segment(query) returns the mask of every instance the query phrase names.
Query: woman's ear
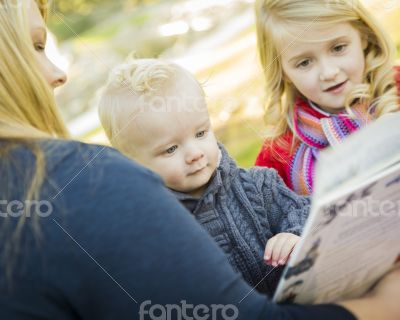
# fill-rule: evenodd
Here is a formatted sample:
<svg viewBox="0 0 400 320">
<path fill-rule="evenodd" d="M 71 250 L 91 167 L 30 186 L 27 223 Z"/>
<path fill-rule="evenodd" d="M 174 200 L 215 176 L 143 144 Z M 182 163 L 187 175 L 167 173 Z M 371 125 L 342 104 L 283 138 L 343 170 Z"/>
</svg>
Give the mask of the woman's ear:
<svg viewBox="0 0 400 320">
<path fill-rule="evenodd" d="M 366 35 L 364 35 L 361 40 L 363 42 L 361 43 L 362 45 L 363 50 L 367 50 L 365 49 L 367 48 L 369 43 L 368 38 L 368 36 Z"/>
</svg>

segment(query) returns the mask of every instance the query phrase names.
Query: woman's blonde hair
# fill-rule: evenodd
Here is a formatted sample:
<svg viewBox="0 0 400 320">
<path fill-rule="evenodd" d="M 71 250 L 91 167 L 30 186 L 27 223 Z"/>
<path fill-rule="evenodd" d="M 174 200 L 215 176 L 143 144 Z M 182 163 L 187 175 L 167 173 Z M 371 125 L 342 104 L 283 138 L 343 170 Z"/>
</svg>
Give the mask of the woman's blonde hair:
<svg viewBox="0 0 400 320">
<path fill-rule="evenodd" d="M 68 133 L 56 106 L 52 89 L 43 76 L 36 62 L 35 54 L 29 29 L 27 11 L 29 5 L 35 2 L 24 0 L 0 0 L 0 64 L 0 139 L 2 143 L 0 150 L 2 177 L 2 183 L 6 185 L 5 190 L 10 190 L 12 182 L 8 172 L 13 172 L 12 168 L 19 165 L 11 161 L 10 151 L 22 145 L 30 149 L 35 158 L 36 167 L 32 175 L 26 174 L 26 191 L 24 195 L 25 200 L 31 200 L 39 197 L 39 191 L 45 177 L 45 161 L 43 152 L 38 143 L 38 139 L 55 138 L 68 138 Z M 27 216 L 23 213 L 18 221 L 17 227 L 9 240 L 4 244 L 7 257 L 15 249 Z M 47 0 L 37 0 L 36 2 L 43 17 L 47 18 Z M 8 260 L 7 267 L 12 265 Z M 16 168 L 22 171 L 26 168 Z M 11 268 L 6 268 L 8 274 Z M 37 226 L 37 222 L 33 227 Z"/>
<path fill-rule="evenodd" d="M 164 99 L 167 91 L 174 86 L 175 80 L 178 74 L 186 74 L 193 78 L 187 71 L 172 62 L 156 59 L 135 59 L 130 57 L 126 62 L 114 68 L 110 74 L 107 83 L 102 91 L 98 109 L 100 121 L 111 144 L 116 148 L 128 156 L 134 158 L 135 152 L 135 148 L 130 141 L 130 137 L 122 132 L 126 129 L 125 128 L 129 127 L 137 114 L 150 108 L 158 102 L 160 102 L 158 98 Z"/>
<path fill-rule="evenodd" d="M 345 106 L 350 115 L 350 105 L 356 101 L 362 102 L 371 107 L 376 117 L 386 113 L 399 110 L 398 105 L 399 101 L 394 78 L 394 68 L 395 48 L 387 34 L 367 10 L 356 0 L 256 0 L 256 22 L 258 46 L 258 50 L 266 82 L 266 94 L 265 119 L 267 126 L 267 139 L 273 141 L 287 132 L 293 123 L 293 108 L 295 99 L 299 96 L 298 90 L 284 77 L 278 44 L 294 25 L 304 31 L 304 34 L 297 35 L 289 34 L 299 39 L 304 38 L 309 28 L 325 26 L 340 23 L 350 23 L 368 43 L 365 52 L 365 62 L 364 83 L 355 87 L 346 100 Z"/>
<path fill-rule="evenodd" d="M 25 0 L 1 0 L 0 21 L 1 28 L 0 33 L 0 41 L 1 45 L 0 58 L 1 89 L 0 94 L 0 139 L 12 139 L 29 140 L 36 137 L 67 137 L 68 133 L 56 106 L 52 90 L 44 78 L 37 65 L 33 45 L 28 27 L 27 6 L 29 2 Z M 39 7 L 43 15 L 47 17 L 47 9 L 45 0 L 39 0 Z"/>
</svg>

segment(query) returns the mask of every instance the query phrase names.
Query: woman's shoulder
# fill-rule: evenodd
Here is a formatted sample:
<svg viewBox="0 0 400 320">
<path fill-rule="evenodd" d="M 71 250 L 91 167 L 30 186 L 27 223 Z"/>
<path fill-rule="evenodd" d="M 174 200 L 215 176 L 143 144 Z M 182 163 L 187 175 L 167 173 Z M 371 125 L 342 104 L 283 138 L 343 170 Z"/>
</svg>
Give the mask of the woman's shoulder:
<svg viewBox="0 0 400 320">
<path fill-rule="evenodd" d="M 67 171 L 75 171 L 77 172 L 85 170 L 89 171 L 93 170 L 97 171 L 101 170 L 125 170 L 134 171 L 141 174 L 156 176 L 153 172 L 137 164 L 137 163 L 121 154 L 120 152 L 113 148 L 103 145 L 90 144 L 72 140 L 49 139 L 40 142 L 41 149 L 43 150 L 46 164 L 46 171 L 49 172 L 57 171 L 61 166 Z"/>
<path fill-rule="evenodd" d="M 39 141 L 40 148 L 44 153 L 46 160 L 50 163 L 69 162 L 75 160 L 79 160 L 87 158 L 91 159 L 92 161 L 99 156 L 109 158 L 113 158 L 117 159 L 123 157 L 118 151 L 110 147 L 103 145 L 90 144 L 78 141 L 72 140 L 50 139 Z"/>
<path fill-rule="evenodd" d="M 10 153 L 12 166 L 9 166 L 9 177 L 14 180 L 13 191 L 16 195 L 21 193 L 21 190 L 26 190 L 25 179 L 21 179 L 21 172 L 25 173 L 27 177 L 32 177 L 39 172 L 42 172 L 43 181 L 41 185 L 41 197 L 59 200 L 60 195 L 67 203 L 75 203 L 77 199 L 83 199 L 114 198 L 118 195 L 129 194 L 129 198 L 134 194 L 142 194 L 152 189 L 162 187 L 162 182 L 159 176 L 146 168 L 129 159 L 116 150 L 106 146 L 89 144 L 77 141 L 53 139 L 47 139 L 21 144 Z"/>
<path fill-rule="evenodd" d="M 116 197 L 116 193 L 127 193 L 131 191 L 140 194 L 158 186 L 162 186 L 162 182 L 159 176 L 146 168 L 129 159 L 116 150 L 106 146 L 89 144 L 77 141 L 54 139 L 47 139 L 21 143 L 9 153 L 9 161 L 2 159 L 1 164 L 7 165 L 9 178 L 13 181 L 11 191 L 16 197 L 26 190 L 26 181 L 35 176 L 43 178 L 41 185 L 41 196 L 47 198 L 57 198 L 61 194 L 67 202 L 73 203 L 76 199 L 102 195 L 103 198 Z M 128 186 L 135 186 L 134 190 L 125 190 Z"/>
</svg>

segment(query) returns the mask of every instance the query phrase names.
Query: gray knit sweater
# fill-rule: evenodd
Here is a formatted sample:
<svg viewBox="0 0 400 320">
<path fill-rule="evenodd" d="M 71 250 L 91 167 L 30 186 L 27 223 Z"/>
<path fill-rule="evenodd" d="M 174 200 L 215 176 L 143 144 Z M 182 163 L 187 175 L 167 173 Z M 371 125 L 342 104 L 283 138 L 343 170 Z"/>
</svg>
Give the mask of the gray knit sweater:
<svg viewBox="0 0 400 320">
<path fill-rule="evenodd" d="M 270 238 L 278 233 L 285 232 L 300 234 L 308 216 L 310 203 L 309 198 L 300 196 L 289 189 L 274 169 L 259 167 L 248 169 L 238 168 L 220 143 L 221 154 L 221 161 L 207 188 L 201 198 L 195 198 L 187 194 L 172 191 L 181 202 L 195 217 L 200 224 L 205 228 L 227 255 L 229 261 L 236 271 L 240 272 L 248 283 L 259 291 L 265 293 L 271 297 L 279 280 L 282 267 L 274 269 L 263 261 L 263 255 L 266 243 Z"/>
</svg>

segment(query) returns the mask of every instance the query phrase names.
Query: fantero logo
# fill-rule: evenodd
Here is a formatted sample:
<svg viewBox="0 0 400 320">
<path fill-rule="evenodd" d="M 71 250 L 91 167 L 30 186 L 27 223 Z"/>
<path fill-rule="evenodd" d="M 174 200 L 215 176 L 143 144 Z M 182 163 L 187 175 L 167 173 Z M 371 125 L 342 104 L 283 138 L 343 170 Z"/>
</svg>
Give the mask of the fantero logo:
<svg viewBox="0 0 400 320">
<path fill-rule="evenodd" d="M 12 217 L 17 218 L 24 215 L 28 218 L 34 215 L 44 218 L 49 216 L 53 213 L 53 208 L 52 203 L 46 200 L 25 200 L 27 201 L 14 200 L 10 201 L 6 200 L 0 200 L 0 217 L 6 218 L 7 217 Z"/>
<path fill-rule="evenodd" d="M 157 304 L 153 304 L 149 299 L 141 303 L 139 312 L 140 320 L 215 320 L 219 319 L 226 320 L 233 320 L 237 319 L 239 312 L 237 306 L 230 304 L 226 305 L 216 304 L 212 304 L 209 306 L 202 304 L 195 305 L 193 304 L 187 304 L 185 300 L 181 300 L 181 304 L 169 304 L 163 305 Z"/>
</svg>

